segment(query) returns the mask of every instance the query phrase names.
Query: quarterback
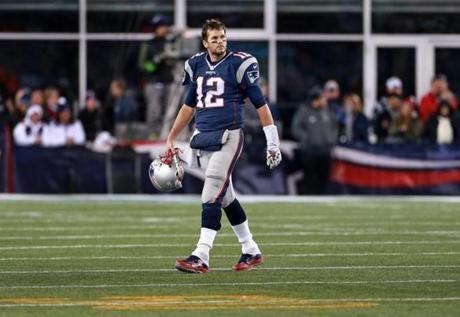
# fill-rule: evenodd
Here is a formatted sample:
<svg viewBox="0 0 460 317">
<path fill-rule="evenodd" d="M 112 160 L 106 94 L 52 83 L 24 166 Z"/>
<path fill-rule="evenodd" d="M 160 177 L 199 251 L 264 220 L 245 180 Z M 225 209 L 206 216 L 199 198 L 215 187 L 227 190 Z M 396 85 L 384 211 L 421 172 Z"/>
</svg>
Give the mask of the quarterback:
<svg viewBox="0 0 460 317">
<path fill-rule="evenodd" d="M 216 236 L 221 227 L 221 218 L 223 209 L 242 247 L 242 254 L 238 262 L 232 268 L 236 271 L 245 271 L 263 263 L 264 259 L 258 245 L 253 239 L 245 212 L 236 198 L 232 183 L 231 174 L 241 153 L 243 143 L 242 118 L 244 99 L 249 98 L 257 110 L 267 141 L 267 165 L 271 168 L 276 167 L 281 161 L 278 132 L 265 99 L 258 85 L 259 73 L 259 66 L 256 58 L 245 52 L 232 52 L 227 49 L 226 27 L 220 20 L 210 19 L 202 26 L 202 41 L 205 51 L 197 54 L 187 60 L 185 66 L 183 84 L 188 86 L 188 92 L 167 139 L 166 151 L 175 151 L 175 139 L 195 116 L 196 129 L 191 139 L 190 144 L 198 164 L 205 174 L 205 180 L 201 198 L 202 204 L 201 233 L 196 248 L 187 259 L 177 259 L 175 267 L 179 270 L 190 273 L 205 273 L 209 271 L 209 254 Z"/>
</svg>

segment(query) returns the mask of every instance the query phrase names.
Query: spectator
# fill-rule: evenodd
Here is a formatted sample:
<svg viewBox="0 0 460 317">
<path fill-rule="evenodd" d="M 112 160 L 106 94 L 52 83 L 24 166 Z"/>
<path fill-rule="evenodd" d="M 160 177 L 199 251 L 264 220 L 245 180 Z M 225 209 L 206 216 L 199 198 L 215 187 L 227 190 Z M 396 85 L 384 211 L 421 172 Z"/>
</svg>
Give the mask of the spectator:
<svg viewBox="0 0 460 317">
<path fill-rule="evenodd" d="M 344 97 L 345 114 L 344 125 L 342 130 L 340 130 L 340 140 L 342 143 L 353 142 L 368 142 L 369 130 L 369 122 L 367 118 L 363 112 L 363 107 L 361 99 L 358 94 L 349 94 Z"/>
<path fill-rule="evenodd" d="M 152 128 L 154 133 L 159 135 L 163 122 L 162 118 L 171 93 L 174 78 L 173 71 L 176 60 L 168 49 L 176 39 L 170 28 L 170 20 L 163 15 L 157 14 L 152 19 L 151 24 L 153 28 L 153 39 L 141 46 L 138 59 L 138 66 L 144 74 L 146 81 L 144 88 L 144 96 L 146 103 L 146 113 L 145 115 L 148 126 Z"/>
<path fill-rule="evenodd" d="M 409 97 L 403 101 L 400 111 L 396 118 L 391 123 L 389 133 L 389 138 L 391 143 L 413 143 L 418 142 L 422 131 L 423 127 L 422 123 L 416 110 L 417 105 L 416 104 L 415 97 Z"/>
<path fill-rule="evenodd" d="M 460 138 L 460 124 L 458 118 L 455 114 L 450 103 L 446 100 L 441 100 L 438 107 L 437 112 L 431 115 L 425 127 L 424 134 L 424 139 L 430 143 L 445 144 L 449 144 L 458 142 Z"/>
<path fill-rule="evenodd" d="M 325 193 L 329 177 L 331 163 L 330 152 L 331 148 L 337 141 L 337 124 L 334 113 L 328 107 L 327 101 L 323 94 L 322 88 L 314 87 L 309 93 L 311 101 L 309 105 L 300 107 L 294 116 L 291 129 L 292 136 L 299 141 L 301 163 L 304 177 L 298 191 L 302 194 L 321 194 Z"/>
<path fill-rule="evenodd" d="M 31 104 L 34 105 L 39 105 L 43 107 L 45 103 L 45 99 L 43 91 L 40 89 L 33 89 L 31 93 Z"/>
<path fill-rule="evenodd" d="M 375 118 L 382 113 L 387 109 L 388 109 L 388 100 L 389 96 L 393 96 L 396 95 L 401 97 L 402 99 L 403 95 L 403 84 L 400 78 L 396 76 L 392 76 L 387 79 L 385 85 L 385 93 L 383 97 L 376 103 L 374 110 L 374 118 Z"/>
<path fill-rule="evenodd" d="M 26 112 L 30 105 L 31 99 L 31 93 L 29 88 L 22 88 L 17 91 L 15 97 L 14 104 L 7 102 L 6 104 L 8 111 L 7 117 L 6 121 L 12 129 L 15 126 L 25 118 Z"/>
<path fill-rule="evenodd" d="M 42 119 L 43 111 L 41 105 L 32 105 L 27 111 L 24 120 L 17 124 L 14 129 L 13 134 L 14 140 L 17 145 L 25 146 L 36 145 L 41 145 L 42 141 L 42 135 L 44 127 L 44 124 L 41 119 Z"/>
<path fill-rule="evenodd" d="M 43 133 L 43 145 L 49 147 L 53 147 L 69 145 L 83 145 L 85 142 L 85 135 L 83 127 L 79 120 L 73 120 L 72 111 L 65 98 L 61 97 L 59 100 L 59 104 L 57 110 L 57 119 L 46 126 Z"/>
<path fill-rule="evenodd" d="M 44 120 L 46 122 L 50 122 L 54 120 L 56 120 L 57 116 L 58 106 L 58 102 L 60 97 L 60 93 L 58 89 L 53 86 L 51 86 L 45 89 L 45 99 Z"/>
<path fill-rule="evenodd" d="M 389 131 L 393 120 L 399 115 L 402 104 L 402 99 L 401 95 L 395 94 L 391 94 L 386 97 L 385 104 L 383 104 L 384 108 L 377 115 L 374 122 L 374 132 L 377 138 L 378 142 L 383 143 L 381 142 L 386 142 L 389 135 Z"/>
<path fill-rule="evenodd" d="M 323 89 L 323 93 L 326 99 L 328 104 L 328 108 L 335 114 L 337 122 L 342 128 L 345 124 L 345 113 L 342 102 L 340 96 L 340 88 L 338 82 L 334 80 L 328 80 L 324 85 Z"/>
<path fill-rule="evenodd" d="M 126 83 L 124 79 L 119 78 L 113 80 L 110 85 L 110 93 L 113 100 L 114 122 L 115 124 L 120 123 L 132 122 L 138 120 L 138 106 L 136 101 L 131 95 L 127 94 L 126 88 Z"/>
<path fill-rule="evenodd" d="M 441 100 L 447 100 L 451 106 L 454 111 L 458 108 L 458 102 L 456 98 L 449 89 L 448 82 L 446 76 L 441 74 L 437 74 L 432 80 L 431 83 L 431 87 L 430 91 L 423 96 L 420 103 L 420 116 L 423 122 L 426 123 L 432 114 L 436 113 L 437 107 Z"/>
<path fill-rule="evenodd" d="M 400 96 L 403 96 L 403 84 L 400 78 L 396 76 L 391 76 L 393 77 L 388 78 L 386 82 L 386 95 L 389 95 L 396 94 Z"/>
<path fill-rule="evenodd" d="M 83 125 L 86 137 L 87 140 L 93 142 L 98 132 L 102 130 L 101 114 L 100 109 L 100 103 L 97 98 L 96 94 L 91 90 L 87 92 L 85 100 L 85 106 L 83 110 L 79 113 L 79 119 Z"/>
</svg>

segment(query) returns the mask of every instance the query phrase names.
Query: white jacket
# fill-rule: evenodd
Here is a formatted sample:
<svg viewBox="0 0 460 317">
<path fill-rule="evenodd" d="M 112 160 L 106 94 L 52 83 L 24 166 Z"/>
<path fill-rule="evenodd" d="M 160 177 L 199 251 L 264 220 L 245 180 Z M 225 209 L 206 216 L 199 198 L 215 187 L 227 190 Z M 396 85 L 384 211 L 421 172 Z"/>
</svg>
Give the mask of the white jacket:
<svg viewBox="0 0 460 317">
<path fill-rule="evenodd" d="M 42 133 L 44 129 L 44 124 L 41 122 L 34 124 L 25 120 L 16 125 L 13 132 L 14 142 L 18 145 L 25 146 L 34 145 L 36 141 L 40 138 Z"/>
<path fill-rule="evenodd" d="M 27 111 L 24 120 L 17 124 L 13 131 L 14 142 L 18 145 L 27 146 L 34 145 L 37 140 L 41 138 L 44 128 L 44 123 L 40 121 L 34 124 L 31 120 L 32 114 L 38 114 L 41 118 L 42 114 L 41 106 L 37 105 L 32 105 Z"/>
<path fill-rule="evenodd" d="M 67 125 L 58 124 L 53 122 L 46 126 L 43 133 L 43 146 L 50 147 L 54 147 L 63 146 L 67 145 L 67 139 L 73 139 L 75 145 L 83 145 L 85 142 L 85 135 L 83 127 L 80 121 L 77 120 Z"/>
</svg>

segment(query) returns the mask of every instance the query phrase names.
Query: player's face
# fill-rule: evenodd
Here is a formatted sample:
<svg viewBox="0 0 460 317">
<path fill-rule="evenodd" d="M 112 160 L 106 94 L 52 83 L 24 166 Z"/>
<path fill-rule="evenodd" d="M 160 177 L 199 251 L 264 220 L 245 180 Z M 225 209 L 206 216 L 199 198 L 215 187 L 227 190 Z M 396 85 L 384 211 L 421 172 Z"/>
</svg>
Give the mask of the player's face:
<svg viewBox="0 0 460 317">
<path fill-rule="evenodd" d="M 207 32 L 208 36 L 206 40 L 202 42 L 204 43 L 203 44 L 208 51 L 210 55 L 220 56 L 224 55 L 227 49 L 227 40 L 226 35 L 224 30 L 212 29 Z"/>
</svg>

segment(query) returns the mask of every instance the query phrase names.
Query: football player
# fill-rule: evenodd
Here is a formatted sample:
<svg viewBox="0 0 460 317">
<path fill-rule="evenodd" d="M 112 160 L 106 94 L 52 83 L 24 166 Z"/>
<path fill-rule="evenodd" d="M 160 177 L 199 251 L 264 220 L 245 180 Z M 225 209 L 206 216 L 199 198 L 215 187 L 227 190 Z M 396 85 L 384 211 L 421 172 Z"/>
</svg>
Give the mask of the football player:
<svg viewBox="0 0 460 317">
<path fill-rule="evenodd" d="M 232 267 L 236 271 L 245 271 L 263 263 L 264 259 L 257 244 L 253 239 L 245 212 L 236 198 L 232 183 L 231 174 L 241 153 L 243 143 L 242 118 L 244 98 L 248 97 L 256 108 L 267 140 L 267 164 L 271 169 L 280 164 L 282 158 L 279 148 L 278 132 L 266 101 L 258 85 L 259 75 L 259 66 L 256 58 L 245 52 L 232 52 L 227 49 L 226 27 L 220 20 L 210 19 L 202 26 L 202 41 L 205 51 L 197 54 L 186 60 L 183 83 L 189 87 L 185 102 L 178 114 L 166 142 L 167 150 L 174 151 L 176 138 L 195 116 L 196 130 L 191 139 L 191 145 L 199 165 L 203 170 L 206 176 L 202 193 L 202 208 L 201 233 L 196 248 L 188 258 L 177 260 L 175 266 L 178 270 L 191 273 L 205 273 L 209 271 L 209 254 L 216 236 L 221 227 L 221 217 L 223 209 L 242 247 L 242 254 L 238 262 Z"/>
</svg>

